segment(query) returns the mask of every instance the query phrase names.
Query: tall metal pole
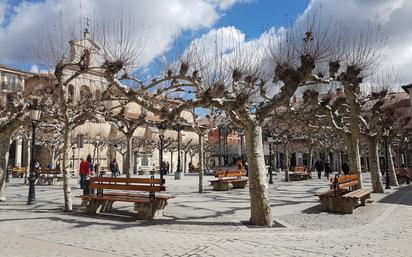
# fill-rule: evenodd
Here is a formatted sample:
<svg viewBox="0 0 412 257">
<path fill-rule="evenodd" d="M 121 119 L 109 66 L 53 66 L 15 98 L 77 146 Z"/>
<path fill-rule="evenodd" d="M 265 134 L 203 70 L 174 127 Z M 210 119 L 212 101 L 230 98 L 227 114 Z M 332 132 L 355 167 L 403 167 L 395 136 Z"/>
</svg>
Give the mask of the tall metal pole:
<svg viewBox="0 0 412 257">
<path fill-rule="evenodd" d="M 163 180 L 164 171 L 163 162 L 163 141 L 164 137 L 163 135 L 159 135 L 160 141 L 160 151 L 159 156 L 160 154 L 160 178 L 162 182 Z"/>
<path fill-rule="evenodd" d="M 391 188 L 390 185 L 389 168 L 389 162 L 388 145 L 388 137 L 386 134 L 384 138 L 385 156 L 385 160 L 386 178 L 386 182 L 385 189 L 389 189 Z"/>
<path fill-rule="evenodd" d="M 268 142 L 269 146 L 269 184 L 273 184 L 273 179 L 272 181 L 273 176 L 272 171 L 273 173 L 272 160 L 272 146 L 271 142 Z"/>
<path fill-rule="evenodd" d="M 181 132 L 183 128 L 183 126 L 179 125 L 177 125 L 175 129 L 177 130 L 178 134 L 178 150 L 177 163 L 177 167 L 175 175 L 175 179 L 181 179 L 181 171 L 182 173 L 181 166 L 181 157 L 180 144 Z"/>
<path fill-rule="evenodd" d="M 29 205 L 33 204 L 36 202 L 35 193 L 35 182 L 36 178 L 35 169 L 35 138 L 36 122 L 34 121 L 32 121 L 32 133 L 31 152 L 31 163 L 30 167 L 29 184 L 29 193 L 27 203 Z"/>
</svg>

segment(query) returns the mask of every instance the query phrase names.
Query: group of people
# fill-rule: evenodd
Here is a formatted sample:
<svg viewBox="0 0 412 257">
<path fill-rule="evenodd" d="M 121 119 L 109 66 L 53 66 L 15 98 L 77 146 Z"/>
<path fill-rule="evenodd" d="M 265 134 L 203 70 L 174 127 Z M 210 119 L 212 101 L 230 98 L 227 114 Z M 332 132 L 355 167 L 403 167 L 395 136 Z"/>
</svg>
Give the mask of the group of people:
<svg viewBox="0 0 412 257">
<path fill-rule="evenodd" d="M 328 180 L 332 171 L 331 166 L 329 162 L 325 162 L 322 160 L 317 160 L 315 163 L 314 168 L 316 171 L 318 175 L 318 179 L 321 179 L 322 173 L 323 171 L 324 173 L 324 175 Z M 349 164 L 346 160 L 342 165 L 342 171 L 344 174 L 345 175 L 349 175 L 350 171 Z"/>
<path fill-rule="evenodd" d="M 80 180 L 80 188 L 83 189 L 85 188 L 85 184 L 87 180 L 88 177 L 93 173 L 98 176 L 100 175 L 99 168 L 99 164 L 97 163 L 93 164 L 92 160 L 90 155 L 88 155 L 86 159 L 82 158 L 81 158 L 79 170 Z M 111 177 L 116 177 L 121 174 L 120 173 L 118 164 L 115 158 L 110 162 Z"/>
</svg>

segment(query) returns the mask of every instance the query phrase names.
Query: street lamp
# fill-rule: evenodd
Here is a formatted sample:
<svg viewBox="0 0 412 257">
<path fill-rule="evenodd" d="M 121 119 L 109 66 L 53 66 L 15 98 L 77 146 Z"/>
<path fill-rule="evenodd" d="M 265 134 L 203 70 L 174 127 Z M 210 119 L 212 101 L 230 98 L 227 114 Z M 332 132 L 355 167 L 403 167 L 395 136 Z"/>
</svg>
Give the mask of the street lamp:
<svg viewBox="0 0 412 257">
<path fill-rule="evenodd" d="M 276 160 L 275 164 L 276 164 L 275 169 L 278 173 L 279 171 L 280 165 L 280 161 L 279 146 L 280 142 L 281 144 L 281 139 L 277 137 L 274 140 L 274 141 L 276 148 Z"/>
<path fill-rule="evenodd" d="M 35 167 L 35 138 L 36 126 L 39 120 L 40 120 L 41 112 L 37 105 L 37 102 L 34 102 L 30 107 L 30 117 L 32 124 L 32 132 L 31 153 L 31 159 L 32 159 L 30 167 L 29 184 L 29 193 L 27 203 L 29 205 L 33 204 L 36 202 L 35 195 L 35 182 L 36 178 Z"/>
<path fill-rule="evenodd" d="M 161 122 L 158 126 L 159 135 L 160 143 L 160 149 L 159 153 L 160 161 L 160 174 L 161 184 L 163 184 L 164 167 L 163 162 L 163 149 L 164 133 L 166 129 L 166 124 L 163 122 Z"/>
<path fill-rule="evenodd" d="M 272 176 L 273 178 L 272 170 L 273 172 L 272 163 L 272 146 L 273 138 L 272 136 L 268 136 L 267 139 L 269 147 L 269 172 L 268 170 L 269 176 L 269 184 L 273 184 L 273 181 Z"/>
<path fill-rule="evenodd" d="M 174 128 L 178 133 L 178 152 L 177 167 L 175 175 L 175 179 L 181 179 L 181 162 L 180 145 L 181 132 L 183 129 L 184 128 L 183 125 L 179 124 L 176 124 Z"/>
</svg>

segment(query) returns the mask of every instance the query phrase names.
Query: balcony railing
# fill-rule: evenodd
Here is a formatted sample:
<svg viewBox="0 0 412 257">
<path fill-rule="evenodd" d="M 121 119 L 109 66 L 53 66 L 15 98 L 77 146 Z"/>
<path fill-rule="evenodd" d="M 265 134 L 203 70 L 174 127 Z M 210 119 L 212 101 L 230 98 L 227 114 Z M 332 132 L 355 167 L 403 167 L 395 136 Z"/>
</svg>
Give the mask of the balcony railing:
<svg viewBox="0 0 412 257">
<path fill-rule="evenodd" d="M 0 87 L 2 90 L 11 91 L 20 91 L 22 89 L 22 85 L 20 83 L 8 82 L 2 82 L 0 83 Z"/>
</svg>

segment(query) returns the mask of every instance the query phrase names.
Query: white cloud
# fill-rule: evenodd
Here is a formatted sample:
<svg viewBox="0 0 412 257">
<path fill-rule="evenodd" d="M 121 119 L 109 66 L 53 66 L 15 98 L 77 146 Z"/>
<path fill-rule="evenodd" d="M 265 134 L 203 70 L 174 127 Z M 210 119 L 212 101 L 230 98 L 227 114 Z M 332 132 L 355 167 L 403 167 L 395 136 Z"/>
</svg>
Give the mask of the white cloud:
<svg viewBox="0 0 412 257">
<path fill-rule="evenodd" d="M 45 69 L 40 69 L 40 67 L 38 65 L 34 64 L 33 64 L 30 69 L 30 72 L 34 73 L 38 73 L 47 74 L 49 73 L 49 71 Z"/>
<path fill-rule="evenodd" d="M 4 2 L 0 2 L 0 26 L 4 21 L 7 7 L 7 4 Z"/>
<path fill-rule="evenodd" d="M 386 46 L 382 49 L 384 56 L 382 60 L 382 70 L 392 68 L 400 73 L 401 77 L 405 82 L 412 81 L 412 72 L 410 72 L 412 65 L 412 54 L 411 50 L 412 44 L 412 20 L 411 16 L 412 10 L 412 1 L 408 0 L 347 0 L 343 1 L 339 0 L 312 0 L 302 17 L 312 14 L 314 10 L 320 6 L 320 10 L 325 21 L 330 17 L 340 22 L 352 32 L 358 32 L 365 28 L 367 23 L 372 27 L 379 27 L 383 36 L 387 38 Z"/>
<path fill-rule="evenodd" d="M 202 28 L 212 27 L 222 13 L 239 0 L 201 0 L 197 1 L 185 0 L 153 0 L 149 1 L 143 0 L 125 0 L 121 1 L 103 0 L 76 1 L 54 0 L 47 0 L 39 2 L 29 2 L 25 1 L 12 9 L 11 18 L 6 25 L 0 25 L 0 45 L 5 47 L 0 48 L 1 62 L 22 62 L 20 61 L 35 62 L 37 57 L 34 50 L 42 41 L 38 39 L 42 31 L 59 30 L 61 21 L 66 26 L 80 21 L 81 16 L 87 16 L 92 19 L 110 21 L 119 17 L 119 13 L 123 12 L 125 17 L 131 17 L 132 23 L 145 28 L 145 47 L 140 62 L 147 64 L 157 55 L 167 50 L 173 40 L 184 31 L 195 31 Z M 1 4 L 0 9 L 0 19 L 2 13 Z"/>
</svg>

